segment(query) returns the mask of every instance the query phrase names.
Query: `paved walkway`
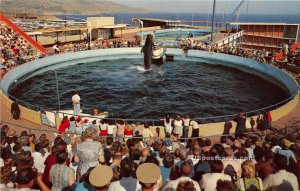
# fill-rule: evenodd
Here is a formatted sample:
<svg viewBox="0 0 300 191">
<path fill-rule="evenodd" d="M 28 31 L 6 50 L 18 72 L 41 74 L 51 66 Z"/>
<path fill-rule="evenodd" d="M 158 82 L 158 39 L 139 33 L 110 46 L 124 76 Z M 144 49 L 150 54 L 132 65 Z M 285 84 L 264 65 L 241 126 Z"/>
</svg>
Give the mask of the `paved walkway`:
<svg viewBox="0 0 300 191">
<path fill-rule="evenodd" d="M 299 96 L 299 100 L 295 108 L 287 115 L 272 123 L 272 126 L 277 129 L 280 129 L 286 127 L 286 126 L 295 125 L 295 124 L 299 126 L 297 127 L 300 127 L 300 94 Z"/>
<path fill-rule="evenodd" d="M 46 134 L 48 138 L 48 139 L 52 140 L 53 137 L 54 139 L 54 133 L 49 131 L 57 131 L 55 130 L 57 129 L 42 125 L 40 125 L 36 124 L 21 118 L 17 120 L 16 120 L 11 117 L 10 108 L 8 108 L 3 104 L 1 100 L 0 101 L 1 102 L 0 105 L 1 109 L 0 111 L 1 115 L 0 116 L 1 126 L 5 124 L 14 129 L 17 131 L 17 135 L 20 135 L 21 131 L 26 131 L 29 133 L 33 133 L 35 134 L 37 138 L 42 134 Z"/>
</svg>

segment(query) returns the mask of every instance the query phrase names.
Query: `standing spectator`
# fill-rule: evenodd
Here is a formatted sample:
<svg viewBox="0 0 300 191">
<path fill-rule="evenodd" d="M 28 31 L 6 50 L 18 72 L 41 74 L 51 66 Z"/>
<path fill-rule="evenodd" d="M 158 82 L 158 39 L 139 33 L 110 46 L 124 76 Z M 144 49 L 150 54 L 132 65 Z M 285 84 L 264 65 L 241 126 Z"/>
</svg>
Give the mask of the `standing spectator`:
<svg viewBox="0 0 300 191">
<path fill-rule="evenodd" d="M 117 125 L 117 137 L 119 137 L 119 141 L 122 142 L 123 142 L 124 138 L 124 133 L 126 124 L 125 121 L 126 120 L 120 119 L 119 118 L 115 120 L 115 124 Z"/>
<path fill-rule="evenodd" d="M 189 162 L 185 161 L 186 162 L 183 162 L 180 168 L 180 177 L 174 180 L 169 181 L 162 189 L 162 191 L 171 191 L 176 190 L 179 183 L 183 181 L 187 181 L 192 182 L 196 190 L 197 191 L 201 191 L 199 184 L 195 181 L 190 178 L 191 173 L 192 175 L 193 168 Z"/>
<path fill-rule="evenodd" d="M 144 125 L 145 129 L 142 131 L 142 135 L 144 139 L 144 141 L 148 140 L 149 138 L 154 137 L 153 133 L 152 132 L 149 128 L 150 127 L 148 123 L 145 123 Z"/>
<path fill-rule="evenodd" d="M 261 178 L 257 177 L 255 177 L 255 164 L 250 161 L 244 161 L 242 164 L 242 178 L 238 180 L 238 187 L 240 191 L 245 191 L 249 189 L 255 189 L 259 191 L 260 191 L 264 190 Z"/>
<path fill-rule="evenodd" d="M 294 164 L 297 163 L 296 157 L 295 156 L 292 150 L 290 150 L 290 148 L 292 144 L 289 140 L 285 139 L 284 138 L 282 142 L 283 148 L 284 149 L 279 150 L 278 153 L 286 157 L 287 157 L 287 165 L 291 164 L 290 163 Z"/>
<path fill-rule="evenodd" d="M 34 160 L 34 167 L 39 171 L 37 172 L 43 173 L 45 168 L 45 164 L 44 163 L 46 159 L 44 148 L 42 144 L 43 143 L 37 143 L 35 146 L 35 152 L 32 153 L 32 156 Z"/>
<path fill-rule="evenodd" d="M 51 167 L 50 174 L 50 180 L 52 183 L 52 191 L 60 191 L 64 188 L 73 184 L 75 180 L 75 176 L 74 171 L 73 169 L 67 166 L 67 159 L 68 159 L 67 155 L 68 155 L 66 151 L 59 151 L 56 155 L 56 164 Z"/>
<path fill-rule="evenodd" d="M 98 165 L 99 165 L 99 161 L 104 163 L 104 155 L 101 143 L 97 141 L 94 141 L 94 140 L 96 136 L 96 131 L 94 128 L 90 127 L 88 128 L 87 128 L 83 135 L 83 140 L 81 143 L 77 143 L 75 149 L 75 154 L 74 158 L 75 162 L 79 162 L 79 164 L 76 175 L 76 180 L 79 181 L 82 175 L 85 174 L 90 167 L 94 167 Z"/>
<path fill-rule="evenodd" d="M 188 115 L 186 114 L 185 114 L 182 119 L 183 123 L 183 138 L 188 138 L 189 136 L 189 130 L 190 120 Z M 187 141 L 186 139 L 185 141 Z"/>
<path fill-rule="evenodd" d="M 246 130 L 246 118 L 243 113 L 240 112 L 234 119 L 233 121 L 235 121 L 237 123 L 235 133 L 235 138 L 242 138 L 242 137 Z"/>
<path fill-rule="evenodd" d="M 101 134 L 100 133 L 99 127 L 96 120 L 93 120 L 91 124 L 90 124 L 92 128 L 93 128 L 97 131 L 97 135 Z"/>
<path fill-rule="evenodd" d="M 107 166 L 103 165 L 99 165 L 101 166 L 97 166 L 93 169 L 91 171 L 89 175 L 89 183 L 93 186 L 95 190 L 102 191 L 107 191 L 111 181 L 113 177 L 113 172 L 111 168 Z"/>
<path fill-rule="evenodd" d="M 174 171 L 174 155 L 172 154 L 166 154 L 164 158 L 163 159 L 162 164 L 163 162 L 163 166 L 160 166 L 160 168 L 162 179 L 162 186 L 165 186 L 167 182 L 168 180 L 169 182 L 169 177 L 172 170 Z"/>
<path fill-rule="evenodd" d="M 256 172 L 257 175 L 263 180 L 268 176 L 271 174 L 275 173 L 275 166 L 273 162 L 274 158 L 274 154 L 271 150 L 267 150 L 264 152 L 264 156 L 265 160 L 263 161 L 258 161 L 255 166 Z"/>
<path fill-rule="evenodd" d="M 83 121 L 81 117 L 79 115 L 76 119 L 76 120 L 75 124 L 76 122 L 75 133 L 79 136 L 81 136 L 84 131 L 83 130 Z"/>
<path fill-rule="evenodd" d="M 20 144 L 21 143 L 23 151 L 27 151 L 32 152 L 32 150 L 30 146 L 29 145 L 29 136 L 27 135 L 23 135 L 25 136 L 21 136 L 19 139 Z"/>
<path fill-rule="evenodd" d="M 224 173 L 230 175 L 232 178 L 236 179 L 237 177 L 241 177 L 242 172 L 241 165 L 241 164 L 238 160 L 234 160 L 234 158 L 233 149 L 231 147 L 227 147 L 223 150 L 225 150 L 225 158 L 221 160 L 224 166 Z M 231 166 L 232 167 L 234 171 L 232 174 L 232 170 L 230 171 Z"/>
<path fill-rule="evenodd" d="M 54 145 L 52 149 L 52 154 L 49 155 L 46 159 L 44 165 L 45 163 L 45 168 L 42 179 L 45 184 L 49 187 L 51 188 L 52 185 L 50 181 L 50 170 L 53 165 L 56 164 L 56 155 L 59 151 L 66 150 L 67 146 L 65 142 L 59 137 L 57 137 L 54 142 Z"/>
<path fill-rule="evenodd" d="M 36 138 L 35 134 L 31 134 L 30 136 L 29 134 L 29 145 L 32 151 L 34 151 L 35 150 Z"/>
<path fill-rule="evenodd" d="M 153 191 L 155 186 L 161 175 L 160 170 L 158 166 L 152 163 L 144 163 L 140 165 L 139 165 L 136 171 L 136 176 L 140 183 L 142 188 L 141 190 L 144 191 Z M 151 169 L 150 171 L 148 170 Z"/>
<path fill-rule="evenodd" d="M 272 126 L 272 119 L 271 112 L 269 111 L 267 112 L 266 113 L 266 119 L 268 127 L 269 128 L 273 127 Z"/>
<path fill-rule="evenodd" d="M 15 163 L 16 165 L 20 159 L 21 153 L 23 151 L 22 149 L 22 145 L 18 142 L 16 142 L 13 148 L 13 154 L 11 155 L 11 159 L 12 157 Z M 1 155 L 3 154 L 1 149 Z"/>
<path fill-rule="evenodd" d="M 14 172 L 13 174 L 12 168 L 14 164 L 14 160 L 10 158 L 9 158 L 4 161 L 2 159 L 2 163 L 0 167 L 1 174 L 0 175 L 0 190 L 7 188 L 7 187 L 12 188 L 14 187 L 14 184 L 12 183 Z"/>
<path fill-rule="evenodd" d="M 217 183 L 218 180 L 226 180 L 231 181 L 231 177 L 222 173 L 224 167 L 222 162 L 218 160 L 213 160 L 215 161 L 211 161 L 210 164 L 211 173 L 204 174 L 200 183 L 201 188 L 205 191 L 216 191 Z"/>
<path fill-rule="evenodd" d="M 71 134 L 75 133 L 76 125 L 75 118 L 73 115 L 70 119 L 69 133 Z"/>
<path fill-rule="evenodd" d="M 84 119 L 83 122 L 82 128 L 84 128 L 81 130 L 85 131 L 89 126 L 90 128 L 91 124 L 88 119 Z"/>
<path fill-rule="evenodd" d="M 74 91 L 72 98 L 72 102 L 74 109 L 74 113 L 75 117 L 77 115 L 79 115 L 80 111 L 81 113 L 80 106 L 80 97 L 78 92 L 76 91 Z"/>
<path fill-rule="evenodd" d="M 272 147 L 271 149 L 274 154 L 276 154 L 280 151 L 279 150 L 283 149 L 279 146 L 279 142 L 278 138 L 274 137 L 271 139 Z"/>
<path fill-rule="evenodd" d="M 277 173 L 273 174 L 271 174 L 267 177 L 264 179 L 263 184 L 264 189 L 270 191 L 294 191 L 298 190 L 298 184 L 297 177 L 293 174 L 289 172 L 286 171 L 287 167 L 287 158 L 284 156 L 280 154 L 276 154 L 274 159 L 274 163 L 275 163 L 277 169 Z"/>
<path fill-rule="evenodd" d="M 54 50 L 55 54 L 58 54 L 59 52 L 58 43 L 55 43 L 52 47 Z"/>
<path fill-rule="evenodd" d="M 172 132 L 172 121 L 174 120 L 170 119 L 170 116 L 168 115 L 166 115 L 166 118 L 164 120 L 165 134 L 169 133 L 170 135 Z"/>
<path fill-rule="evenodd" d="M 192 127 L 192 133 L 191 137 L 199 137 L 199 125 L 196 121 L 192 120 L 190 123 L 190 124 Z"/>
<path fill-rule="evenodd" d="M 108 133 L 108 137 L 113 137 L 114 135 L 114 129 L 118 128 L 117 127 L 113 122 L 111 119 L 108 123 L 108 128 L 107 126 Z"/>
<path fill-rule="evenodd" d="M 0 145 L 0 158 L 2 158 L 4 160 L 8 158 L 9 158 L 10 154 L 11 156 L 11 151 L 8 146 L 7 144 L 6 137 L 7 139 L 6 134 L 1 134 Z"/>
<path fill-rule="evenodd" d="M 101 135 L 100 140 L 105 140 L 105 137 L 108 136 L 108 122 L 107 124 L 106 119 L 102 119 L 99 124 L 100 128 L 100 137 Z"/>
<path fill-rule="evenodd" d="M 62 120 L 60 125 L 58 129 L 58 130 L 60 133 L 64 133 L 65 131 L 65 129 L 70 128 L 70 119 L 69 121 L 68 116 L 64 116 L 63 120 Z"/>
<path fill-rule="evenodd" d="M 133 134 L 133 129 L 131 125 L 127 124 L 125 127 L 124 133 L 125 137 L 125 141 L 126 141 L 130 138 L 132 138 Z"/>
<path fill-rule="evenodd" d="M 181 134 L 182 136 L 183 127 L 183 123 L 182 119 L 180 115 L 177 115 L 174 121 L 174 128 L 173 132 L 175 135 L 177 139 Z"/>
<path fill-rule="evenodd" d="M 50 189 L 46 187 L 44 183 L 41 181 L 40 177 L 38 177 L 37 176 L 36 172 L 31 168 L 25 168 L 27 169 L 23 169 L 17 172 L 16 180 L 17 184 L 17 190 L 28 190 L 35 191 L 35 189 L 31 189 L 34 185 L 34 181 L 36 177 L 37 177 L 37 182 L 42 190 L 45 191 L 46 189 L 46 191 L 50 190 Z M 41 175 L 37 175 L 39 176 Z"/>
<path fill-rule="evenodd" d="M 186 149 L 184 148 L 182 149 L 180 149 L 180 161 L 175 164 L 175 169 L 178 175 L 179 174 L 180 174 L 181 165 L 186 161 L 188 161 L 192 166 L 193 164 L 193 163 L 191 159 L 188 159 L 188 154 Z M 194 169 L 192 169 L 192 174 L 191 172 L 190 177 L 191 179 L 194 175 Z"/>
</svg>

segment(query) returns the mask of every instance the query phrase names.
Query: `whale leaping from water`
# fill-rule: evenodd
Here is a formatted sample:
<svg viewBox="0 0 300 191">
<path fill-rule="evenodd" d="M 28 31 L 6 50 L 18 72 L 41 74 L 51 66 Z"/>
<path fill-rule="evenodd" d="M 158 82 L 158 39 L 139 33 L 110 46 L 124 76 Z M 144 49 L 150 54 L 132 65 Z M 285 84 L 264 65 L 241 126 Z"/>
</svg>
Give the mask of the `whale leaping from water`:
<svg viewBox="0 0 300 191">
<path fill-rule="evenodd" d="M 166 51 L 161 45 L 156 45 L 154 44 L 153 35 L 149 34 L 148 33 L 145 43 L 146 44 L 142 47 L 141 52 L 144 53 L 144 66 L 145 70 L 149 70 L 151 68 L 151 64 L 161 65 L 163 62 L 162 56 L 165 55 Z"/>
<path fill-rule="evenodd" d="M 153 36 L 150 34 L 148 34 L 146 39 L 145 44 L 140 51 L 144 53 L 144 66 L 145 70 L 149 70 L 151 65 L 152 54 L 152 50 L 154 45 L 153 40 Z"/>
</svg>

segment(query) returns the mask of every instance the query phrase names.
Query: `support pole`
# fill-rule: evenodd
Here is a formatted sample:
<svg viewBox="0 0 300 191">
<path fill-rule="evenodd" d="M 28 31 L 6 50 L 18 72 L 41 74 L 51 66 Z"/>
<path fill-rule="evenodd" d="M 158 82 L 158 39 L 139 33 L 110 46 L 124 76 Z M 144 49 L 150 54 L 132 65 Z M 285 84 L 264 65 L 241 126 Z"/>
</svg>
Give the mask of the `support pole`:
<svg viewBox="0 0 300 191">
<path fill-rule="evenodd" d="M 211 36 L 211 43 L 213 40 L 213 36 L 214 24 L 215 10 L 215 8 L 216 0 L 214 0 L 213 9 L 212 22 Z"/>
</svg>

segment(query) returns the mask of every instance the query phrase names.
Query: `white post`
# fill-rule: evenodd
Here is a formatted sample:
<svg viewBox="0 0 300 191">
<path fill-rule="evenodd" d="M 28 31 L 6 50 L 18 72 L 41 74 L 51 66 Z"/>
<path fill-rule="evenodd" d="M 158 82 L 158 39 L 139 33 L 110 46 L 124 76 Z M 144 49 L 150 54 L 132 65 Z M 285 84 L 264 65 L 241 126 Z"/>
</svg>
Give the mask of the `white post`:
<svg viewBox="0 0 300 191">
<path fill-rule="evenodd" d="M 139 21 L 140 25 L 141 23 L 142 29 L 141 35 L 142 35 L 141 43 L 142 45 L 143 39 L 143 21 L 138 18 L 133 18 L 134 21 L 134 19 L 138 21 Z"/>
</svg>

